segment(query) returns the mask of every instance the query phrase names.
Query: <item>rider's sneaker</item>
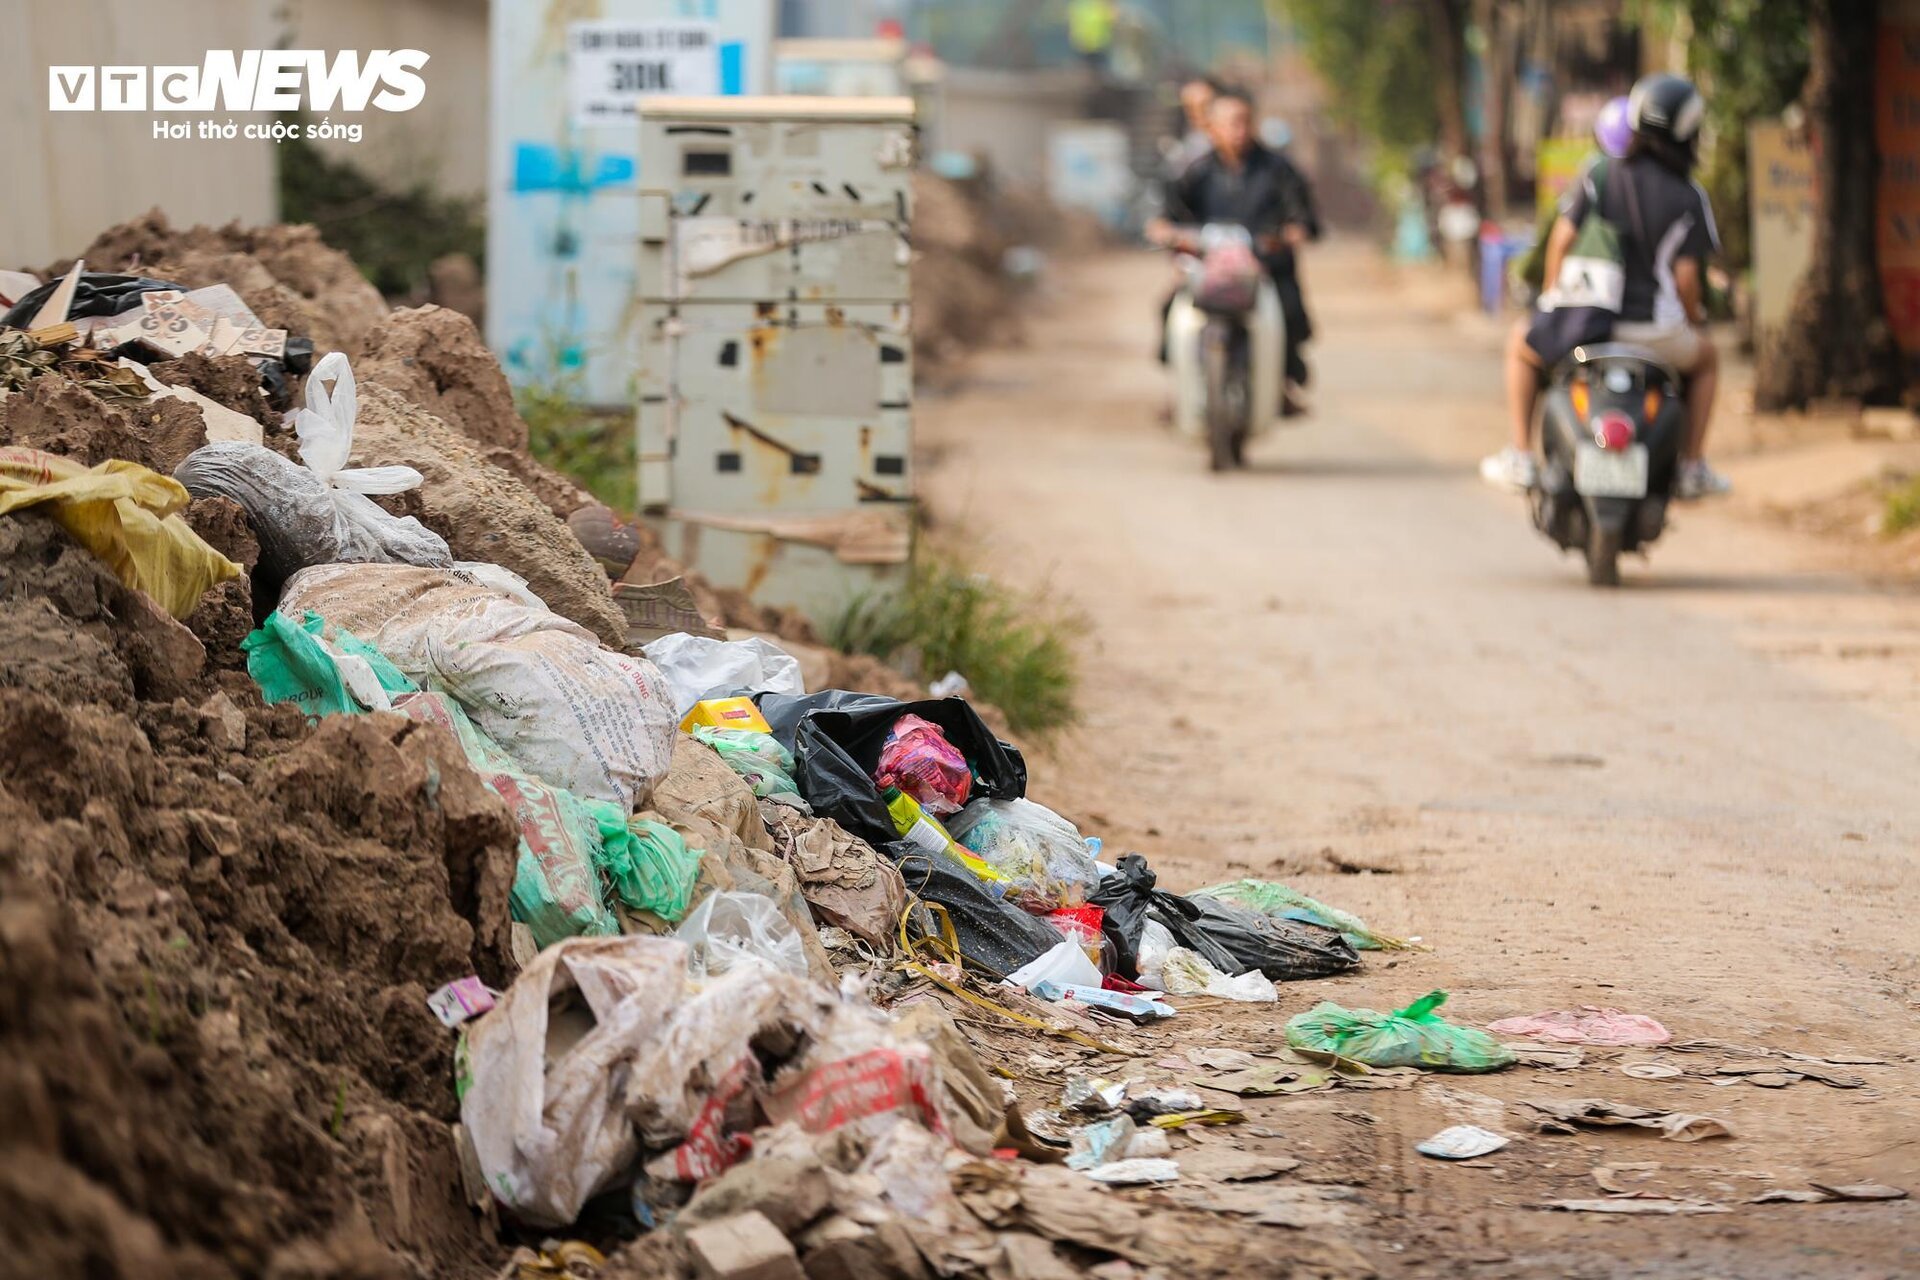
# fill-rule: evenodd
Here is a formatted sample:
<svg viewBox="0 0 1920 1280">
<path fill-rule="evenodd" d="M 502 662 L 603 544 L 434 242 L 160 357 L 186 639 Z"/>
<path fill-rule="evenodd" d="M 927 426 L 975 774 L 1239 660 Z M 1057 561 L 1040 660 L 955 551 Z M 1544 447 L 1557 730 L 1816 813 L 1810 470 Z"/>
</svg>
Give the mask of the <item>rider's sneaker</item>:
<svg viewBox="0 0 1920 1280">
<path fill-rule="evenodd" d="M 1682 463 L 1677 488 L 1677 496 L 1683 500 L 1696 500 L 1708 497 L 1723 495 L 1730 491 L 1731 483 L 1726 477 L 1715 471 L 1701 458 Z"/>
<path fill-rule="evenodd" d="M 1484 458 L 1480 465 L 1480 473 L 1484 481 L 1496 487 L 1525 493 L 1538 485 L 1538 466 L 1532 453 L 1509 446 L 1498 453 Z"/>
</svg>

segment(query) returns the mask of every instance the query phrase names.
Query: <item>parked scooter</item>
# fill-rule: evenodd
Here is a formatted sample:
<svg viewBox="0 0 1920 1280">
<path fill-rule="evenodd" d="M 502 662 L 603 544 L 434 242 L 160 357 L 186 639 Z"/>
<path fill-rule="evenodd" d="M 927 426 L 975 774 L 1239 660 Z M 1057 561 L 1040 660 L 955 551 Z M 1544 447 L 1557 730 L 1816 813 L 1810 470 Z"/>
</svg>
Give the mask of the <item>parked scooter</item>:
<svg viewBox="0 0 1920 1280">
<path fill-rule="evenodd" d="M 1686 414 L 1682 377 L 1646 351 L 1619 343 L 1578 347 L 1554 372 L 1544 403 L 1541 431 L 1545 462 L 1531 496 L 1535 526 L 1564 549 L 1583 551 L 1592 586 L 1619 585 L 1618 555 L 1643 548 L 1659 538 L 1676 485 Z"/>
<path fill-rule="evenodd" d="M 1184 276 L 1167 316 L 1167 354 L 1174 381 L 1174 425 L 1181 434 L 1207 442 L 1211 470 L 1222 471 L 1243 465 L 1247 440 L 1269 428 L 1278 416 L 1282 394 L 1284 322 L 1277 291 L 1256 257 L 1254 237 L 1244 228 L 1234 224 L 1212 224 L 1176 230 L 1172 246 L 1179 254 Z"/>
</svg>

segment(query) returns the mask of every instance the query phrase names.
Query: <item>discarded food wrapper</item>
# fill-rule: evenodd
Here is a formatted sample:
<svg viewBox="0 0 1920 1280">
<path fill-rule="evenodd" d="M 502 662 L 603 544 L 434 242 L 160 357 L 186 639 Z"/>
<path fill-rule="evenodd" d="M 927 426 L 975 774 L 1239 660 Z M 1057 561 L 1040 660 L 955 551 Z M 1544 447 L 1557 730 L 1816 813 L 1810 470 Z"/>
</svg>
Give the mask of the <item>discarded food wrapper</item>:
<svg viewBox="0 0 1920 1280">
<path fill-rule="evenodd" d="M 1124 1159 L 1089 1170 L 1086 1176 L 1096 1181 L 1111 1185 L 1136 1185 L 1169 1183 L 1179 1180 L 1180 1170 L 1176 1160 L 1163 1158 Z"/>
<path fill-rule="evenodd" d="M 1096 1114 L 1114 1110 L 1120 1107 L 1126 1097 L 1127 1085 L 1123 1082 L 1085 1076 L 1074 1076 L 1068 1080 L 1063 1090 L 1062 1105 L 1065 1109 Z"/>
<path fill-rule="evenodd" d="M 454 1027 L 495 1007 L 497 994 L 486 986 L 477 975 L 469 975 L 446 984 L 431 994 L 427 1000 L 428 1006 L 445 1026 Z"/>
<path fill-rule="evenodd" d="M 1072 984 L 1063 984 L 1042 980 L 1029 988 L 1030 993 L 1043 1000 L 1054 1001 L 1071 1000 L 1137 1020 L 1170 1018 L 1177 1012 L 1172 1007 L 1147 997 L 1106 990 L 1100 987 Z"/>
<path fill-rule="evenodd" d="M 1672 1035 L 1662 1024 L 1647 1016 L 1594 1006 L 1584 1006 L 1578 1010 L 1564 1010 L 1504 1019 L 1488 1024 L 1488 1031 L 1497 1036 L 1517 1036 L 1563 1043 L 1616 1047 L 1647 1047 L 1669 1043 Z"/>
<path fill-rule="evenodd" d="M 1415 1146 L 1418 1152 L 1431 1157 L 1450 1160 L 1465 1160 L 1488 1154 L 1508 1145 L 1509 1139 L 1478 1126 L 1458 1125 L 1443 1130 Z"/>
<path fill-rule="evenodd" d="M 1328 1001 L 1288 1020 L 1285 1038 L 1293 1048 L 1333 1055 L 1377 1067 L 1412 1066 L 1427 1070 L 1469 1073 L 1492 1071 L 1513 1063 L 1514 1055 L 1484 1032 L 1451 1024 L 1433 1012 L 1447 999 L 1445 991 L 1434 991 L 1402 1009 L 1386 1014 L 1368 1009 L 1347 1009 Z"/>
</svg>

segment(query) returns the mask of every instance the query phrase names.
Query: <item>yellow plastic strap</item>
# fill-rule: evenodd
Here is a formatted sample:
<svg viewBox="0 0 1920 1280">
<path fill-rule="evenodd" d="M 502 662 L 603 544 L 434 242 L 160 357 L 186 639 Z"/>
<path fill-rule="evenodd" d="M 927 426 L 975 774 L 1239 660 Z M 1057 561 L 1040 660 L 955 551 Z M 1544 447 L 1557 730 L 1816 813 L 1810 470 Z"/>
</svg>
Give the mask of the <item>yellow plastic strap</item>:
<svg viewBox="0 0 1920 1280">
<path fill-rule="evenodd" d="M 1067 1039 L 1100 1052 L 1130 1057 L 1139 1055 L 1107 1043 L 1074 1028 L 1060 1027 L 1038 1018 L 1011 1010 L 954 982 L 918 959 L 926 951 L 941 957 L 932 963 L 962 964 L 965 960 L 949 915 L 943 905 L 913 898 L 901 915 L 899 935 L 904 956 L 897 967 L 927 979 L 968 1003 L 1014 1023 Z M 937 921 L 940 934 L 916 939 L 909 935 L 908 920 L 917 905 Z"/>
</svg>

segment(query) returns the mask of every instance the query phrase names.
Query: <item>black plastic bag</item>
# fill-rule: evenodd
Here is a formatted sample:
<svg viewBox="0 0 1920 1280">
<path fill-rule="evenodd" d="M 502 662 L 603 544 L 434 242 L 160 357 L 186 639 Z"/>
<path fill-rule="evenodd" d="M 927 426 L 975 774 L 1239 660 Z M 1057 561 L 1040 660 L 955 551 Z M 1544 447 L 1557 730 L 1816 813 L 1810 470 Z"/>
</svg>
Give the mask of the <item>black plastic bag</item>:
<svg viewBox="0 0 1920 1280">
<path fill-rule="evenodd" d="M 1088 901 L 1104 909 L 1102 933 L 1114 946 L 1118 973 L 1131 980 L 1138 977 L 1138 950 L 1149 915 L 1167 928 L 1178 944 L 1197 953 L 1230 977 L 1246 970 L 1230 953 L 1198 925 L 1203 908 L 1190 899 L 1156 888 L 1156 876 L 1142 855 L 1128 852 L 1117 863 L 1118 874 L 1104 877 Z"/>
<path fill-rule="evenodd" d="M 828 817 L 875 847 L 899 840 L 899 834 L 872 778 L 889 730 L 902 715 L 915 714 L 939 726 L 950 743 L 965 757 L 973 773 L 972 796 L 1008 799 L 1024 797 L 1028 777 L 1023 756 L 1016 747 L 999 740 L 966 701 L 958 697 L 907 702 L 837 689 L 801 696 L 763 694 L 756 702 L 778 740 L 795 754 L 795 782 L 817 816 Z"/>
<path fill-rule="evenodd" d="M 141 276 L 95 272 L 82 272 L 66 316 L 68 320 L 116 315 L 136 305 L 141 294 L 160 290 L 187 290 L 184 285 Z M 58 277 L 35 288 L 19 299 L 0 321 L 0 326 L 24 328 L 64 280 Z"/>
<path fill-rule="evenodd" d="M 974 875 L 954 859 L 944 854 L 929 854 L 897 840 L 880 848 L 896 861 L 909 892 L 926 901 L 941 904 L 950 920 L 962 955 L 973 967 L 989 970 L 995 979 L 1010 974 L 1060 943 L 1062 936 L 1044 921 L 994 898 Z"/>
<path fill-rule="evenodd" d="M 1211 898 L 1203 896 L 1186 900 L 1201 910 L 1193 924 L 1233 957 L 1237 966 L 1223 971 L 1232 975 L 1255 968 L 1273 982 L 1330 976 L 1358 967 L 1359 955 L 1338 930 L 1305 922 L 1272 917 Z"/>
</svg>

